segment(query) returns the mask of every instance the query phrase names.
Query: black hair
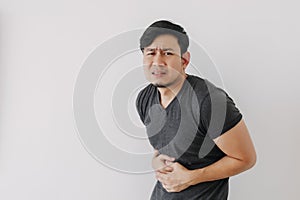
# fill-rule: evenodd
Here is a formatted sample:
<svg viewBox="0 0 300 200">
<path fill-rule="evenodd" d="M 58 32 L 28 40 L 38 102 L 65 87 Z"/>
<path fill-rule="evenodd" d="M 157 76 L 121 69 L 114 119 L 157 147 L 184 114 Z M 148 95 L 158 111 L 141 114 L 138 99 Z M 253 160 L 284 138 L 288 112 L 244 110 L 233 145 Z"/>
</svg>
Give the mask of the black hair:
<svg viewBox="0 0 300 200">
<path fill-rule="evenodd" d="M 140 48 L 143 53 L 144 48 L 148 46 L 152 43 L 154 39 L 160 35 L 170 34 L 176 37 L 178 41 L 178 43 L 180 47 L 181 54 L 185 53 L 187 51 L 189 44 L 189 39 L 187 34 L 184 28 L 179 25 L 166 20 L 160 20 L 153 23 L 147 28 L 143 34 L 140 39 Z"/>
</svg>

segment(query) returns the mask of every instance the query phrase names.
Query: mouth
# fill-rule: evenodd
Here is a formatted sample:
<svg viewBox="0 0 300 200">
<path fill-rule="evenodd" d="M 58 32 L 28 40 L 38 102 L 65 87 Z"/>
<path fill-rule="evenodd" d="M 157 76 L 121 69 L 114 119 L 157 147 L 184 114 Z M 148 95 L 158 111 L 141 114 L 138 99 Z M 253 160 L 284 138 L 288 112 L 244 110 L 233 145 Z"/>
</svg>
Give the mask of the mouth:
<svg viewBox="0 0 300 200">
<path fill-rule="evenodd" d="M 161 71 L 153 71 L 151 74 L 156 77 L 161 77 L 167 74 L 165 73 L 167 72 Z"/>
</svg>

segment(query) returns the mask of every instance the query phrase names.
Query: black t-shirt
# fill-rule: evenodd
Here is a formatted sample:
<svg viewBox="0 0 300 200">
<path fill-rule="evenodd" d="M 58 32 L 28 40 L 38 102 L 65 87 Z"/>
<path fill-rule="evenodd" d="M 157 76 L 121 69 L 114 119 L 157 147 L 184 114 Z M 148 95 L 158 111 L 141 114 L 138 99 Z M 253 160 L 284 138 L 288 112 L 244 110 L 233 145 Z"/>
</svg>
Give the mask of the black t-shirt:
<svg viewBox="0 0 300 200">
<path fill-rule="evenodd" d="M 142 121 L 146 127 L 147 134 L 150 142 L 154 149 L 158 149 L 161 154 L 165 154 L 176 158 L 175 161 L 180 163 L 188 169 L 196 169 L 205 167 L 219 160 L 226 155 L 214 144 L 213 140 L 233 127 L 242 119 L 242 115 L 236 107 L 233 101 L 224 90 L 218 88 L 208 81 L 193 75 L 188 75 L 182 87 L 176 96 L 166 108 L 163 108 L 160 103 L 160 94 L 158 90 L 154 85 L 150 84 L 143 89 L 138 95 L 136 102 L 137 110 Z M 228 178 L 202 183 L 190 187 L 178 193 L 169 193 L 164 189 L 158 180 L 156 184 L 151 197 L 152 200 L 195 200 L 201 199 L 206 200 L 215 199 L 220 200 L 227 199 L 228 193 Z"/>
</svg>

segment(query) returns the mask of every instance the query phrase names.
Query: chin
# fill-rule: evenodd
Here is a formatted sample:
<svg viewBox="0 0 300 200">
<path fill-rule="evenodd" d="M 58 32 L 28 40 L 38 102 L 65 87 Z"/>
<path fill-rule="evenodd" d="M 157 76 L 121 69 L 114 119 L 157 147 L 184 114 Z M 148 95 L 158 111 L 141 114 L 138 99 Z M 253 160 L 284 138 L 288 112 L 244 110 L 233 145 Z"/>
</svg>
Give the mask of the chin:
<svg viewBox="0 0 300 200">
<path fill-rule="evenodd" d="M 157 82 L 152 82 L 152 83 L 155 87 L 162 88 L 166 88 L 171 86 L 169 85 L 173 85 L 171 83 L 167 83 Z"/>
<path fill-rule="evenodd" d="M 153 85 L 156 87 L 162 88 L 167 86 L 166 85 L 166 84 L 159 82 L 153 81 L 152 84 Z"/>
<path fill-rule="evenodd" d="M 159 88 L 166 88 L 168 86 L 160 84 L 159 84 L 155 84 L 153 85 Z"/>
</svg>

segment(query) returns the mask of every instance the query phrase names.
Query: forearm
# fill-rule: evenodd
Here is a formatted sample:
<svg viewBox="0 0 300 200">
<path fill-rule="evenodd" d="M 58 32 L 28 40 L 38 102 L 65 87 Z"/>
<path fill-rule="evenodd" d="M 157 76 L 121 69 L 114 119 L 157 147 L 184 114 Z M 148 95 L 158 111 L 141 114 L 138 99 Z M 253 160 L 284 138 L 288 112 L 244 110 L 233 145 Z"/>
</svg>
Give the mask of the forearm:
<svg viewBox="0 0 300 200">
<path fill-rule="evenodd" d="M 227 156 L 224 157 L 218 161 L 206 167 L 199 169 L 193 170 L 191 171 L 191 175 L 192 179 L 190 183 L 193 185 L 203 182 L 217 180 L 225 178 L 236 175 L 250 168 L 254 165 L 255 161 L 245 160 L 241 160 Z"/>
</svg>

